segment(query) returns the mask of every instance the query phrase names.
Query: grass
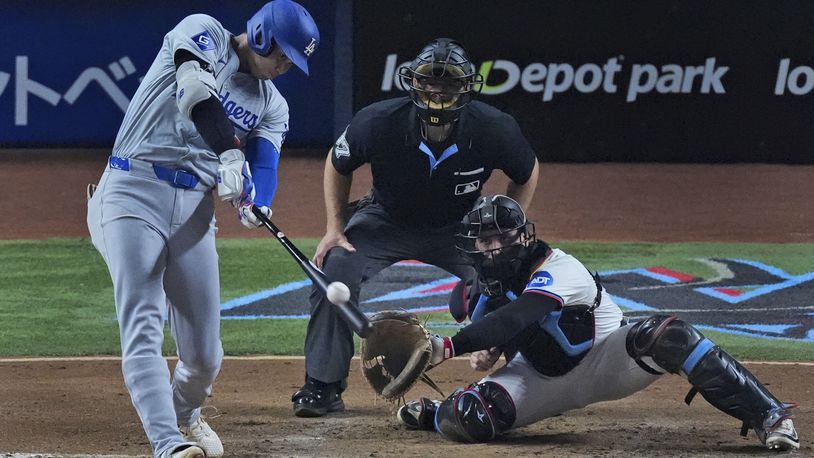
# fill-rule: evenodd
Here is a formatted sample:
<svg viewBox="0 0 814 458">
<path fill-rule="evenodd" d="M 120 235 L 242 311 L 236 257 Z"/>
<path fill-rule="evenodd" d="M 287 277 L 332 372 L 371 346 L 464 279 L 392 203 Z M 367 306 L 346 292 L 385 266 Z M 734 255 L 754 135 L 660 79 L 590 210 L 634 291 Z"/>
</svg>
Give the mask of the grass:
<svg viewBox="0 0 814 458">
<path fill-rule="evenodd" d="M 44 241 L 0 241 L 0 356 L 66 356 L 119 354 L 119 339 L 110 277 L 102 259 L 87 239 L 52 239 Z M 814 258 L 814 245 L 792 244 L 751 244 L 689 243 L 679 244 L 562 242 L 553 244 L 577 256 L 593 271 L 662 265 L 698 276 L 712 275 L 709 267 L 694 259 L 704 257 L 720 257 L 753 259 L 777 266 L 792 274 L 800 274 L 811 271 Z M 276 241 L 269 239 L 225 239 L 218 242 L 221 270 L 221 297 L 224 301 L 286 282 L 303 279 L 304 275 Z M 264 320 L 223 320 L 222 337 L 226 353 L 234 355 L 265 354 L 301 355 L 307 320 Z M 709 337 L 740 359 L 814 360 L 814 343 L 758 339 L 710 332 Z M 304 253 L 312 253 L 317 243 L 313 238 L 294 241 Z M 451 322 L 446 314 L 433 314 L 432 321 Z M 166 336 L 164 349 L 167 354 L 174 353 L 172 341 Z M 441 328 L 441 333 L 453 333 L 455 328 Z"/>
</svg>

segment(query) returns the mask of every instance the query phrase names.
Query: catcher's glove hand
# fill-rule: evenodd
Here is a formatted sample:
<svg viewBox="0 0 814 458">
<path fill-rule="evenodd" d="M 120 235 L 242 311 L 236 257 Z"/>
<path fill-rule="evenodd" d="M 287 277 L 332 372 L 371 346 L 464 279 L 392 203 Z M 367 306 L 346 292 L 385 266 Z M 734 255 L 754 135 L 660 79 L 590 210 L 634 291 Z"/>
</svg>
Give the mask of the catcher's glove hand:
<svg viewBox="0 0 814 458">
<path fill-rule="evenodd" d="M 449 338 L 433 336 L 429 333 L 416 315 L 405 311 L 389 310 L 376 313 L 370 319 L 373 331 L 371 335 L 361 341 L 361 358 L 362 372 L 374 390 L 387 400 L 392 401 L 399 399 L 420 379 L 444 396 L 436 385 L 425 373 L 432 363 L 436 364 L 438 350 L 434 350 L 433 340 L 449 341 Z M 443 353 L 443 343 L 440 351 Z M 451 350 L 448 354 L 452 356 Z"/>
</svg>

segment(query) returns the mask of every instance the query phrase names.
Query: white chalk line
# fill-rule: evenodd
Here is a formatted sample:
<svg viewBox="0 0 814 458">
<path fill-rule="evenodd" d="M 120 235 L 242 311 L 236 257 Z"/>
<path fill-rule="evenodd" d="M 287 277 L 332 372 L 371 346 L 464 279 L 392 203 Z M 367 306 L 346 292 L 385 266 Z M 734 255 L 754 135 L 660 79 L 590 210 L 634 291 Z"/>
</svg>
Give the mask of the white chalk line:
<svg viewBox="0 0 814 458">
<path fill-rule="evenodd" d="M 39 453 L 6 453 L 0 452 L 0 458 L 142 458 L 140 457 L 148 458 L 150 455 L 110 455 L 88 454 L 61 454 Z"/>
<path fill-rule="evenodd" d="M 769 308 L 765 307 L 761 308 L 725 308 L 703 309 L 678 309 L 660 308 L 656 311 L 659 313 L 711 313 L 734 312 L 772 312 L 788 310 L 814 310 L 814 306 L 791 306 L 789 307 L 773 307 Z M 624 315 L 637 314 L 651 314 L 655 312 L 654 310 L 625 310 Z"/>
<path fill-rule="evenodd" d="M 121 361 L 121 357 L 115 356 L 80 356 L 78 357 L 31 357 L 9 358 L 0 358 L 0 364 L 23 363 L 54 362 L 102 362 Z M 306 358 L 302 356 L 261 355 L 256 355 L 252 356 L 225 356 L 223 360 L 248 361 L 300 361 Z M 791 365 L 814 366 L 814 362 L 798 361 L 762 361 L 740 360 L 741 363 L 767 365 Z M 459 356 L 452 358 L 458 360 L 468 360 L 469 356 Z M 167 360 L 177 360 L 177 357 L 166 357 Z M 360 356 L 354 356 L 353 360 L 359 360 Z"/>
</svg>

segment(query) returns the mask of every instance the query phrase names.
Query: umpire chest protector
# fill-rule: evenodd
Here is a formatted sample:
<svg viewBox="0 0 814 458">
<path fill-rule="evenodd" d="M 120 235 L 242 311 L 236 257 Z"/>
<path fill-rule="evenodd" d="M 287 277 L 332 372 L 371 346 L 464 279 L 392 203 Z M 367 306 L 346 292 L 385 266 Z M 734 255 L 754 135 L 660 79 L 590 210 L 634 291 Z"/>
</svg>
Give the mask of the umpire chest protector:
<svg viewBox="0 0 814 458">
<path fill-rule="evenodd" d="M 533 170 L 535 155 L 512 117 L 488 105 L 473 101 L 465 107 L 448 140 L 442 143 L 430 143 L 422 138 L 419 119 L 414 105 L 408 97 L 376 102 L 360 111 L 334 146 L 333 165 L 340 174 L 348 174 L 364 163 L 370 163 L 373 178 L 374 200 L 385 208 L 395 221 L 408 228 L 435 228 L 456 224 L 471 208 L 494 169 L 502 169 L 515 183 L 525 183 Z"/>
</svg>

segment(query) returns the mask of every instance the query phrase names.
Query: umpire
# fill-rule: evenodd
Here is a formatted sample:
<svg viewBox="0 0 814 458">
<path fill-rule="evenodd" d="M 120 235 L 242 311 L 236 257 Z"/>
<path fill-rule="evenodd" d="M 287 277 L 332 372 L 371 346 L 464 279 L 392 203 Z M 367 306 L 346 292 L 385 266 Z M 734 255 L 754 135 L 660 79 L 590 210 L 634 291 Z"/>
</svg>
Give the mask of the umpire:
<svg viewBox="0 0 814 458">
<path fill-rule="evenodd" d="M 471 97 L 482 88 L 483 80 L 459 43 L 448 38 L 438 38 L 424 47 L 410 66 L 400 69 L 401 84 L 409 91 L 409 96 L 374 103 L 359 111 L 329 152 L 324 172 L 324 187 L 327 216 L 326 233 L 317 247 L 314 260 L 332 280 L 345 282 L 351 290 L 351 302 L 357 306 L 361 284 L 385 268 L 399 261 L 413 259 L 437 266 L 463 279 L 474 278 L 475 272 L 470 262 L 456 251 L 454 237 L 458 223 L 471 208 L 494 169 L 501 169 L 510 179 L 506 193 L 527 209 L 536 187 L 538 172 L 536 156 L 513 117 Z M 341 393 L 345 388 L 354 346 L 352 333 L 322 292 L 315 287 L 310 295 L 311 315 L 305 340 L 306 372 L 304 386 L 293 395 L 294 414 L 303 417 L 316 417 L 344 409 Z M 345 226 L 353 171 L 365 163 L 370 163 L 373 180 L 373 192 L 361 200 Z M 466 311 L 450 308 L 459 321 L 466 317 Z"/>
</svg>

